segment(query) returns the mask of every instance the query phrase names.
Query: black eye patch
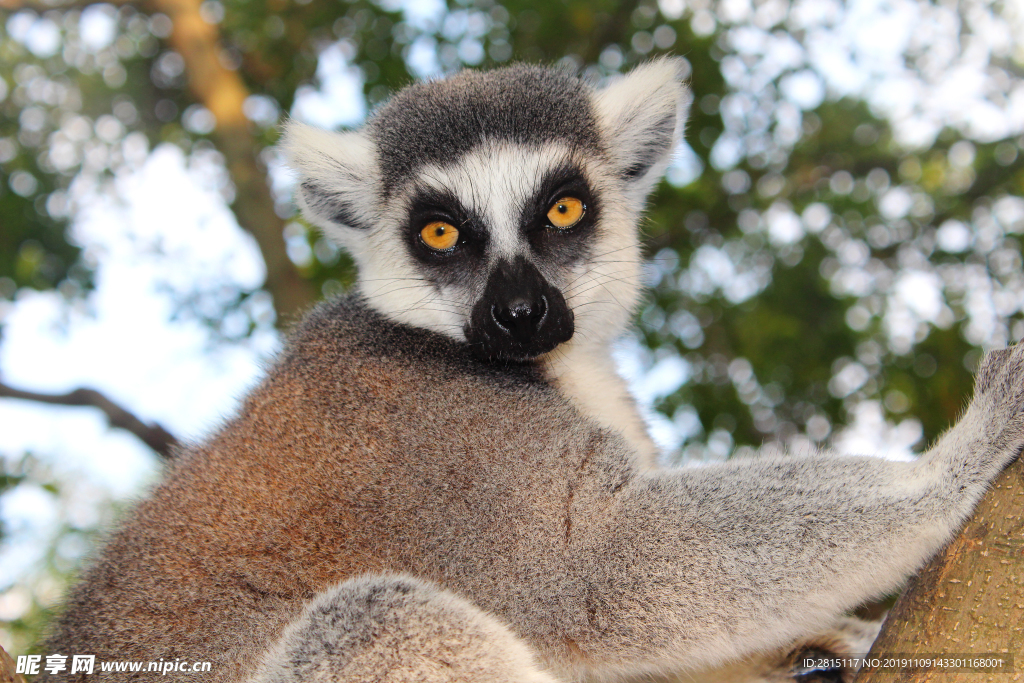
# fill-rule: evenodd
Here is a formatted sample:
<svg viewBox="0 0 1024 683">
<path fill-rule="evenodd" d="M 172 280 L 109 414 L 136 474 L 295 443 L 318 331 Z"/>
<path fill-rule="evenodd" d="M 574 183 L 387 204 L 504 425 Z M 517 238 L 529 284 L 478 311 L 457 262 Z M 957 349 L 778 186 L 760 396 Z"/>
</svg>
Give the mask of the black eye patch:
<svg viewBox="0 0 1024 683">
<path fill-rule="evenodd" d="M 409 205 L 408 218 L 406 225 L 406 242 L 413 257 L 427 265 L 437 265 L 450 264 L 454 261 L 481 260 L 486 249 L 488 236 L 483 219 L 462 204 L 452 192 L 431 187 L 422 186 L 415 189 Z M 420 236 L 424 227 L 435 221 L 447 223 L 458 229 L 459 239 L 455 247 L 449 251 L 440 253 L 424 244 Z"/>
<path fill-rule="evenodd" d="M 550 227 L 546 214 L 558 200 L 567 196 L 574 197 L 582 201 L 585 207 L 585 214 L 578 227 L 583 227 L 584 222 L 593 225 L 596 219 L 598 208 L 596 200 L 580 167 L 574 164 L 566 164 L 549 169 L 543 177 L 538 190 L 530 200 L 524 205 L 520 223 L 524 232 L 528 234 L 534 231 Z"/>
<path fill-rule="evenodd" d="M 588 257 L 600 214 L 600 202 L 579 166 L 570 163 L 552 168 L 543 177 L 538 190 L 524 205 L 519 227 L 531 247 L 537 263 L 547 263 L 555 267 L 567 267 Z M 554 204 L 564 197 L 574 197 L 584 204 L 584 213 L 577 223 L 566 229 L 561 229 L 552 226 L 547 214 Z"/>
</svg>

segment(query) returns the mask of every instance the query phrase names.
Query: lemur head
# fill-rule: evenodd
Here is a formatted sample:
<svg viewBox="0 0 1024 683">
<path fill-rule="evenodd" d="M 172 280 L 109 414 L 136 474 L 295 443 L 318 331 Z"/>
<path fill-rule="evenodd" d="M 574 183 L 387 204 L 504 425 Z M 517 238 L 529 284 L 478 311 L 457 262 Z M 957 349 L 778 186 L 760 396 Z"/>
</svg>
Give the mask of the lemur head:
<svg viewBox="0 0 1024 683">
<path fill-rule="evenodd" d="M 401 90 L 358 131 L 334 133 L 295 123 L 288 125 L 282 147 L 300 174 L 298 202 L 306 218 L 349 251 L 357 262 L 359 288 L 371 306 L 391 319 L 441 333 L 469 344 L 484 357 L 512 360 L 532 359 L 567 343 L 600 343 L 618 334 L 627 324 L 640 292 L 640 265 L 637 223 L 647 196 L 663 172 L 680 137 L 689 95 L 681 81 L 679 60 L 661 59 L 640 67 L 599 90 L 565 71 L 522 65 L 485 72 L 466 71 L 445 80 L 416 84 Z"/>
</svg>

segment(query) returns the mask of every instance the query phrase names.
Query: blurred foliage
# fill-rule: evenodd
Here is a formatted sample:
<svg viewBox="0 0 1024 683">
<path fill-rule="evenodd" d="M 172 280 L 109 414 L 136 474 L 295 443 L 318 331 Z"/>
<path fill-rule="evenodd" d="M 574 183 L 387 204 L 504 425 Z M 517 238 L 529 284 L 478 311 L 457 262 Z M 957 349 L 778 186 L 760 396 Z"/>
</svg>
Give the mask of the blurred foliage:
<svg viewBox="0 0 1024 683">
<path fill-rule="evenodd" d="M 0 593 L 0 635 L 4 636 L 4 645 L 11 644 L 10 652 L 16 655 L 35 651 L 34 646 L 54 613 L 64 588 L 76 573 L 81 562 L 96 542 L 101 530 L 109 525 L 116 509 L 107 501 L 94 508 L 91 504 L 97 492 L 88 485 L 68 475 L 55 472 L 34 455 L 28 453 L 16 459 L 0 459 L 0 498 L 20 487 L 22 496 L 56 511 L 57 528 L 52 530 L 56 542 L 46 548 L 39 562 L 40 568 L 30 578 Z M 13 529 L 18 547 L 25 548 L 26 529 Z"/>
<path fill-rule="evenodd" d="M 919 447 L 946 427 L 963 405 L 981 349 L 1024 337 L 1021 237 L 1024 227 L 1024 159 L 1019 138 L 971 140 L 959 129 L 945 128 L 930 146 L 913 148 L 897 144 L 891 123 L 851 96 L 801 104 L 785 96 L 787 78 L 807 72 L 802 64 L 771 68 L 768 52 L 754 49 L 758 41 L 801 42 L 807 32 L 788 20 L 797 7 L 780 0 L 759 0 L 737 19 L 734 2 L 574 0 L 559 2 L 452 0 L 444 12 L 410 11 L 393 1 L 205 0 L 200 12 L 221 31 L 221 63 L 238 72 L 252 95 L 246 102 L 253 138 L 271 164 L 278 125 L 301 97 L 325 85 L 327 60 L 360 78 L 369 110 L 407 82 L 470 66 L 487 68 L 516 60 L 570 64 L 595 80 L 612 75 L 660 53 L 685 55 L 695 96 L 686 135 L 688 152 L 657 191 L 643 228 L 651 258 L 651 293 L 640 315 L 639 335 L 648 369 L 672 357 L 685 359 L 685 377 L 652 399 L 687 457 L 724 457 L 771 440 L 793 445 L 826 442 L 865 405 L 876 406 L 886 420 L 904 425 Z M 175 144 L 188 154 L 216 154 L 211 114 L 190 94 L 184 60 L 165 42 L 173 27 L 158 3 L 84 5 L 65 8 L 30 5 L 0 15 L 0 314 L 19 288 L 56 289 L 70 299 L 87 292 L 97 256 L 76 243 L 67 222 L 95 193 L 110 192 L 111 179 L 138 166 L 157 144 Z M 286 224 L 280 244 L 302 275 L 326 295 L 345 290 L 353 281 L 352 261 L 296 218 L 289 196 L 280 195 L 275 206 Z M 197 312 L 194 297 L 181 297 L 182 314 L 199 316 L 214 328 L 253 295 L 236 291 Z M 1020 82 L 1020 62 L 1002 58 L 999 68 L 1011 84 Z M 912 69 L 924 57 L 907 57 Z"/>
</svg>

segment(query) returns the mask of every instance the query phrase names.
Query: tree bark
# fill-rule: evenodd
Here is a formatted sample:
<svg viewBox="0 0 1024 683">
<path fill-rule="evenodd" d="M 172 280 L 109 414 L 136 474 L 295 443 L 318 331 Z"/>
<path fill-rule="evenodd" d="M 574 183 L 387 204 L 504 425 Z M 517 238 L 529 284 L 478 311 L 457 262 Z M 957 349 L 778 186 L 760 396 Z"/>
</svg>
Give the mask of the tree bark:
<svg viewBox="0 0 1024 683">
<path fill-rule="evenodd" d="M 258 155 L 261 150 L 251 130 L 252 124 L 244 114 L 243 105 L 250 92 L 237 71 L 226 67 L 222 61 L 222 48 L 218 27 L 203 20 L 200 11 L 202 0 L 148 0 L 148 6 L 164 13 L 171 19 L 173 27 L 168 42 L 184 58 L 189 87 L 194 97 L 213 113 L 217 123 L 212 135 L 218 149 L 225 157 L 227 167 L 236 189 L 236 197 L 232 207 L 240 225 L 254 236 L 262 253 L 267 271 L 265 287 L 272 294 L 279 327 L 293 322 L 317 297 L 312 285 L 300 276 L 286 252 L 283 235 L 284 221 L 276 214 L 267 179 L 266 169 Z"/>
<path fill-rule="evenodd" d="M 1024 680 L 1024 460 L 1019 460 L 1001 474 L 960 533 L 909 584 L 891 611 L 868 657 L 869 662 L 895 655 L 943 655 L 970 656 L 988 654 L 1014 661 L 1000 669 L 947 668 L 866 666 L 857 678 L 857 683 L 922 683 L 936 681 L 951 683 L 1011 682 Z"/>
</svg>

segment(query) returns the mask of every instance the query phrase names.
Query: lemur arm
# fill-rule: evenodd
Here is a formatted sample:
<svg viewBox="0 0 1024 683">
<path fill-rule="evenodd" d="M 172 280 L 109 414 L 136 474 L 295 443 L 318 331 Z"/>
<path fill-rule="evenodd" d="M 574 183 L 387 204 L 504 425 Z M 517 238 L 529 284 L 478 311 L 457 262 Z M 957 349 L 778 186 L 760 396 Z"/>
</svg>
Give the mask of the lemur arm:
<svg viewBox="0 0 1024 683">
<path fill-rule="evenodd" d="M 816 454 L 808 456 L 765 456 L 705 467 L 639 475 L 613 493 L 594 491 L 591 499 L 578 501 L 579 518 L 574 528 L 582 614 L 566 631 L 588 668 L 634 670 L 712 665 L 786 644 L 866 600 L 894 590 L 957 530 L 997 473 L 1017 456 L 1024 441 L 1024 344 L 989 356 L 979 373 L 975 397 L 961 421 L 915 463 Z M 603 504 L 607 514 L 592 515 Z"/>
</svg>

